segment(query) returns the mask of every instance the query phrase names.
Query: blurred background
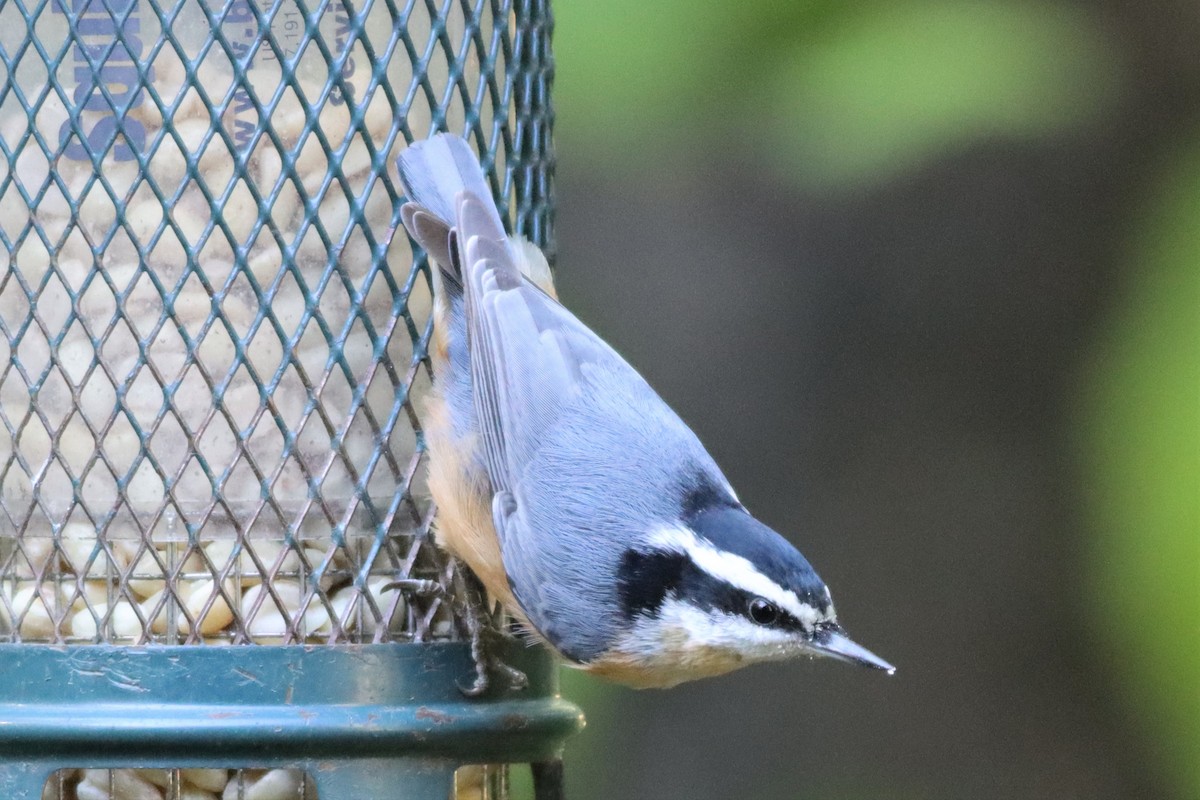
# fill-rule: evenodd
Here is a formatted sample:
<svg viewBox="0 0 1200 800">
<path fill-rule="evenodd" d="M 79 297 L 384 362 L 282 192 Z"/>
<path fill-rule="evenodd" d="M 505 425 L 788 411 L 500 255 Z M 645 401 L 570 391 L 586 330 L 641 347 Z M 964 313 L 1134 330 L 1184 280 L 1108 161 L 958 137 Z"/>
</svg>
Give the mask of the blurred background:
<svg viewBox="0 0 1200 800">
<path fill-rule="evenodd" d="M 664 692 L 632 692 L 568 673 L 565 692 L 584 706 L 590 726 L 568 749 L 570 795 L 575 798 L 1200 798 L 1200 6 L 1186 1 L 1147 3 L 711 0 L 556 0 L 559 287 L 565 302 L 627 356 L 701 435 L 751 510 L 798 544 L 832 587 L 842 620 L 857 640 L 899 666 L 894 678 L 826 661 L 762 667 Z"/>
</svg>

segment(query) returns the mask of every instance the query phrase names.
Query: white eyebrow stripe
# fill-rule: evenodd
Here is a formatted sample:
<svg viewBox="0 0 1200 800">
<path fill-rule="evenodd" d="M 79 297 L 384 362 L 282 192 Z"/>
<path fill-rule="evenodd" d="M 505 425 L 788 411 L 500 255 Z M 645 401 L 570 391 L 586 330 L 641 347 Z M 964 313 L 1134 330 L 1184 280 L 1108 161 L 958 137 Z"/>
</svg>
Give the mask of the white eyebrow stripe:
<svg viewBox="0 0 1200 800">
<path fill-rule="evenodd" d="M 653 545 L 672 549 L 685 554 L 701 569 L 716 579 L 725 581 L 738 588 L 771 601 L 786 611 L 810 629 L 825 619 L 825 615 L 809 604 L 801 601 L 793 591 L 785 589 L 760 572 L 749 560 L 735 554 L 719 550 L 687 528 L 676 525 L 667 525 L 651 531 L 650 540 Z"/>
</svg>

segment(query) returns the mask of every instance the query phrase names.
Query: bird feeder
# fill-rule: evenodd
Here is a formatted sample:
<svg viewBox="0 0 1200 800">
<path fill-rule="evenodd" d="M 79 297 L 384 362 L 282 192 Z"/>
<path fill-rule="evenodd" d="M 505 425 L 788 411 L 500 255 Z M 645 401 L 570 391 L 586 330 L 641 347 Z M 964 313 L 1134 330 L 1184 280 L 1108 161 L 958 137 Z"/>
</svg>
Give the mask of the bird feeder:
<svg viewBox="0 0 1200 800">
<path fill-rule="evenodd" d="M 430 541 L 433 509 L 424 486 L 422 398 L 429 388 L 430 287 L 428 266 L 403 235 L 395 157 L 408 144 L 443 129 L 464 135 L 478 149 L 513 229 L 549 246 L 552 196 L 550 15 L 546 0 L 401 3 L 394 0 L 8 0 L 0 9 L 0 347 L 6 350 L 0 383 L 0 795 L 17 800 L 227 800 L 506 797 L 504 763 L 536 763 L 540 797 L 555 795 L 563 740 L 581 725 L 578 710 L 558 698 L 554 664 L 539 648 L 514 647 L 507 658 L 531 679 L 527 690 L 468 699 L 459 690 L 474 674 L 452 594 L 454 568 Z M 433 590 L 417 593 L 387 589 L 398 577 Z"/>
</svg>

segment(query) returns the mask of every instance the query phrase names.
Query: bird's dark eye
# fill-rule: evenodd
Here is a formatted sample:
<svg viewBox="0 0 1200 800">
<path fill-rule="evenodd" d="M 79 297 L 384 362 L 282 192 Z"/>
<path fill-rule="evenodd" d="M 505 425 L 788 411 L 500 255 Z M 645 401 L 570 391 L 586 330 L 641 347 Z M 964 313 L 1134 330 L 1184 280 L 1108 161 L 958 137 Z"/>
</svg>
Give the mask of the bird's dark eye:
<svg viewBox="0 0 1200 800">
<path fill-rule="evenodd" d="M 761 598 L 756 598 L 750 602 L 748 608 L 749 616 L 756 624 L 763 625 L 769 625 L 775 622 L 779 615 L 779 611 L 778 607 L 769 601 Z"/>
</svg>

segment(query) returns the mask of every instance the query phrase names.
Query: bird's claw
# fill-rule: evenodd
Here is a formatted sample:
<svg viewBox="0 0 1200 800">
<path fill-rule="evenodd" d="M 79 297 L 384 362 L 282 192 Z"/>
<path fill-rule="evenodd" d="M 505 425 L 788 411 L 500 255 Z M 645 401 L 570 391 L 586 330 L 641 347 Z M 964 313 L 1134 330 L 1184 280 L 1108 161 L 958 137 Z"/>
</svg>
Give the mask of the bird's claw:
<svg viewBox="0 0 1200 800">
<path fill-rule="evenodd" d="M 493 613 L 487 606 L 486 591 L 475 575 L 459 561 L 455 575 L 455 590 L 451 596 L 457 615 L 463 620 L 476 675 L 469 684 L 458 683 L 458 687 L 464 695 L 474 698 L 486 694 L 493 684 L 493 675 L 500 676 L 509 690 L 518 691 L 528 686 L 527 676 L 521 671 L 503 662 L 498 652 L 514 638 L 502 629 L 502 614 Z M 399 590 L 415 596 L 445 598 L 450 592 L 436 580 L 410 578 L 399 578 L 384 585 L 384 590 Z"/>
<path fill-rule="evenodd" d="M 492 666 L 504 676 L 511 691 L 520 691 L 528 687 L 528 677 L 524 672 L 506 663 L 496 660 Z"/>
<path fill-rule="evenodd" d="M 383 591 L 397 590 L 421 597 L 444 596 L 446 592 L 444 587 L 437 580 L 408 578 L 400 578 L 389 582 L 382 587 Z"/>
<path fill-rule="evenodd" d="M 520 691 L 528 686 L 528 678 L 524 672 L 504 662 L 495 651 L 497 646 L 506 636 L 490 629 L 483 629 L 471 642 L 471 654 L 476 674 L 470 684 L 459 683 L 458 688 L 465 696 L 473 698 L 484 695 L 492 688 L 494 679 L 497 675 L 503 679 L 505 687 L 510 691 Z"/>
<path fill-rule="evenodd" d="M 525 673 L 503 662 L 498 651 L 512 638 L 500 628 L 497 615 L 487 608 L 485 591 L 479 580 L 460 563 L 457 575 L 462 576 L 456 584 L 456 594 L 463 602 L 463 617 L 469 638 L 471 655 L 476 674 L 470 685 L 459 684 L 460 692 L 469 697 L 478 697 L 486 693 L 492 686 L 493 674 L 502 676 L 508 690 L 517 691 L 524 689 L 529 683 Z"/>
</svg>

